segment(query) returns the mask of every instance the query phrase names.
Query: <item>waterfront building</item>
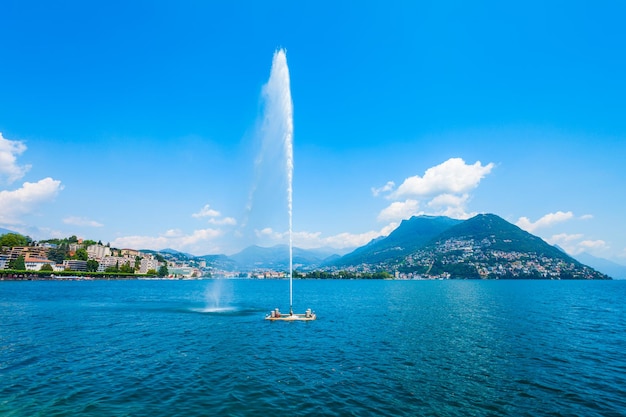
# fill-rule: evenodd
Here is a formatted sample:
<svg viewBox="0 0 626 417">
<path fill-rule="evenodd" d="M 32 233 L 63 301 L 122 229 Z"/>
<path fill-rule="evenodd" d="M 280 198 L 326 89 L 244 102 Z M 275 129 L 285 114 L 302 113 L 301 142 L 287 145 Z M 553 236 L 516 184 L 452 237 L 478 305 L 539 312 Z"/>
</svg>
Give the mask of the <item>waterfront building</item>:
<svg viewBox="0 0 626 417">
<path fill-rule="evenodd" d="M 101 245 L 95 244 L 97 245 L 91 245 L 86 248 L 89 259 L 93 259 L 99 261 L 106 257 L 111 255 L 111 250 L 108 246 Z"/>
</svg>

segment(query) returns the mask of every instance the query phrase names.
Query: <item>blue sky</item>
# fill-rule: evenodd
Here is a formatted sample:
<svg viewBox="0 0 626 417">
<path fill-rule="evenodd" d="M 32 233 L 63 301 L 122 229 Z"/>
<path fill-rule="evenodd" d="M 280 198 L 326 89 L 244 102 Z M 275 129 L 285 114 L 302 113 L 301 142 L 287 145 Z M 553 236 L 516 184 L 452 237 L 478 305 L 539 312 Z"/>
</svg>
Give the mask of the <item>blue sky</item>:
<svg viewBox="0 0 626 417">
<path fill-rule="evenodd" d="M 392 230 L 401 220 L 415 214 L 444 214 L 460 218 L 486 212 L 494 213 L 575 254 L 583 251 L 626 264 L 626 236 L 623 217 L 626 173 L 626 30 L 623 24 L 626 8 L 623 2 L 418 2 L 214 2 L 210 1 L 54 2 L 7 0 L 0 4 L 2 27 L 0 53 L 0 226 L 40 239 L 75 235 L 126 247 L 160 249 L 169 247 L 199 255 L 235 252 L 250 244 L 287 243 L 286 200 L 280 161 L 256 170 L 264 105 L 262 90 L 269 78 L 274 51 L 285 47 L 290 74 L 294 132 L 293 221 L 294 245 L 307 248 L 328 246 L 346 251 Z"/>
</svg>

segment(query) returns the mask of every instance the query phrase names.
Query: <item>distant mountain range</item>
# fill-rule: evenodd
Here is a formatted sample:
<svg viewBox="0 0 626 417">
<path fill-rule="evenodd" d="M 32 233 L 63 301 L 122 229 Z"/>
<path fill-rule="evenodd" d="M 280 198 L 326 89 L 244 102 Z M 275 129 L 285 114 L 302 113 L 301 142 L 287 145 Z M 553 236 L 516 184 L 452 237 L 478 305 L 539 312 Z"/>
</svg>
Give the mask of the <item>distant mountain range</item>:
<svg viewBox="0 0 626 417">
<path fill-rule="evenodd" d="M 331 251 L 316 251 L 293 248 L 294 269 L 300 271 L 319 269 L 330 271 L 346 270 L 367 272 L 386 271 L 404 278 L 468 278 L 501 279 L 611 279 L 606 275 L 581 263 L 556 247 L 493 214 L 482 214 L 464 221 L 445 217 L 417 216 L 403 222 L 389 236 L 376 239 L 344 256 L 333 255 Z M 288 270 L 288 248 L 285 244 L 268 248 L 252 246 L 232 256 L 222 258 L 222 262 L 227 259 L 233 262 L 235 267 L 241 270 L 269 269 Z"/>
<path fill-rule="evenodd" d="M 343 256 L 328 248 L 309 250 L 293 247 L 293 268 L 301 273 L 316 270 L 335 271 L 346 270 L 368 272 L 384 271 L 408 278 L 472 278 L 605 279 L 609 278 L 626 279 L 626 266 L 583 253 L 573 258 L 556 246 L 552 245 L 493 214 L 481 214 L 467 220 L 459 220 L 441 216 L 416 216 L 404 221 L 388 236 L 375 239 Z M 286 244 L 272 247 L 251 246 L 234 255 L 211 255 L 197 256 L 171 249 L 164 249 L 159 251 L 141 250 L 148 253 L 160 253 L 169 259 L 189 260 L 201 259 L 214 269 L 224 271 L 289 270 L 289 249 Z M 15 233 L 7 229 L 0 228 L 0 234 Z"/>
<path fill-rule="evenodd" d="M 610 276 L 615 279 L 626 279 L 626 266 L 619 264 L 606 259 L 596 257 L 584 252 L 574 257 L 582 263 L 590 266 L 601 272 L 606 274 Z"/>
<path fill-rule="evenodd" d="M 410 253 L 384 261 L 379 267 L 400 272 L 413 277 L 418 276 L 430 278 L 441 277 L 503 279 L 521 278 L 540 279 L 609 279 L 606 275 L 584 265 L 552 245 L 493 214 L 482 214 L 451 226 L 419 248 Z"/>
<path fill-rule="evenodd" d="M 269 248 L 257 246 L 251 246 L 238 253 L 228 257 L 236 263 L 239 268 L 245 270 L 265 269 L 286 270 L 289 268 L 289 245 L 279 245 Z M 293 263 L 294 269 L 307 270 L 318 267 L 338 257 L 329 250 L 321 249 L 307 250 L 295 247 L 293 249 Z"/>
<path fill-rule="evenodd" d="M 12 233 L 15 233 L 16 235 L 17 232 L 7 229 L 3 228 L 0 228 L 0 235 Z"/>
</svg>

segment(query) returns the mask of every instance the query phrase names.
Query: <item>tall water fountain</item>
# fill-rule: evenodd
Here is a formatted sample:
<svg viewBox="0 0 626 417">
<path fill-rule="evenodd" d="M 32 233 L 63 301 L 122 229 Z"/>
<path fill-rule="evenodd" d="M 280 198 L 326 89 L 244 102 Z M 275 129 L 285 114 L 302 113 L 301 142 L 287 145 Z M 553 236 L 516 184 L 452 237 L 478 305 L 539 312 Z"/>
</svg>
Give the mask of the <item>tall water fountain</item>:
<svg viewBox="0 0 626 417">
<path fill-rule="evenodd" d="M 291 96 L 289 70 L 287 65 L 286 50 L 280 49 L 274 53 L 270 77 L 263 89 L 263 95 L 265 102 L 265 114 L 263 122 L 263 129 L 265 137 L 277 138 L 282 142 L 285 158 L 285 166 L 287 182 L 287 196 L 289 231 L 289 315 L 282 316 L 277 311 L 273 311 L 265 319 L 276 320 L 314 320 L 316 315 L 309 310 L 304 314 L 293 314 L 293 223 L 292 219 L 293 209 L 293 113 L 293 106 Z"/>
</svg>

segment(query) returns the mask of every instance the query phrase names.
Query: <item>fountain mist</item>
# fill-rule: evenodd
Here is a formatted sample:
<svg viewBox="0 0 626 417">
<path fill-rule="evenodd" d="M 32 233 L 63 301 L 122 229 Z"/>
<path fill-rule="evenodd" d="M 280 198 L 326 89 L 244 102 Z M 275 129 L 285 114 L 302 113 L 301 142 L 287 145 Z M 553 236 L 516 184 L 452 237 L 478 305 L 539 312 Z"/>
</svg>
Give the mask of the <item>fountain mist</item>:
<svg viewBox="0 0 626 417">
<path fill-rule="evenodd" d="M 270 77 L 263 89 L 263 95 L 266 104 L 263 124 L 264 138 L 268 140 L 281 140 L 285 158 L 285 166 L 287 182 L 287 199 L 289 226 L 289 273 L 291 277 L 293 265 L 293 229 L 292 216 L 293 206 L 292 199 L 293 191 L 292 187 L 293 177 L 293 108 L 291 96 L 289 70 L 287 65 L 286 50 L 280 49 L 274 53 Z M 290 281 L 290 308 L 292 305 L 292 290 Z"/>
</svg>

